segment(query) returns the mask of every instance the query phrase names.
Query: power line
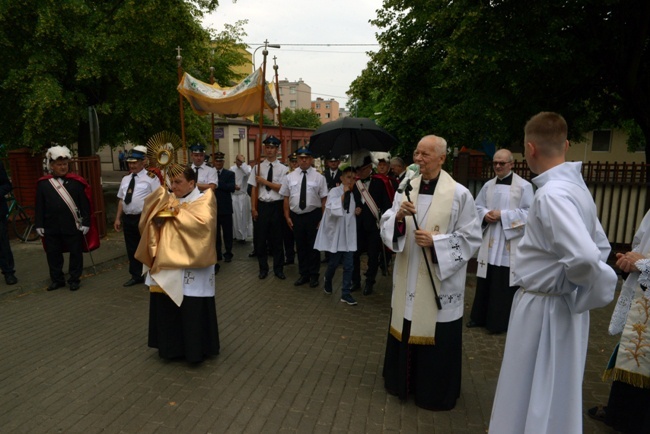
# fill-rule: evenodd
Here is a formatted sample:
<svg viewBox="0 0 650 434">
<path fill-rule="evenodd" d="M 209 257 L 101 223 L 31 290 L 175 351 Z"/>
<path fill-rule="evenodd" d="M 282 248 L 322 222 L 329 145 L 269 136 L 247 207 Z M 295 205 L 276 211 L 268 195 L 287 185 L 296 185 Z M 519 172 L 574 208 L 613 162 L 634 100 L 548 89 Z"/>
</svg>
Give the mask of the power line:
<svg viewBox="0 0 650 434">
<path fill-rule="evenodd" d="M 285 43 L 278 43 L 278 45 L 285 46 L 335 46 L 352 47 L 375 46 L 381 46 L 377 43 L 371 44 L 347 44 L 325 43 L 302 44 L 298 43 L 297 44 Z M 246 43 L 249 47 L 261 45 L 264 46 L 264 43 Z"/>
</svg>

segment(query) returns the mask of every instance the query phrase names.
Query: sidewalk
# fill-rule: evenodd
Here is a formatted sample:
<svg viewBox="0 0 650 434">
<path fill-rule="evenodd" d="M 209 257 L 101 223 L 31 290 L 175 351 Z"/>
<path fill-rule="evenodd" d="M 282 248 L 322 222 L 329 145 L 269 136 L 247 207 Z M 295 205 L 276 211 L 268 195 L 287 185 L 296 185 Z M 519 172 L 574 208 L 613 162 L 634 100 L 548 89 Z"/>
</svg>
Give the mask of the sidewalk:
<svg viewBox="0 0 650 434">
<path fill-rule="evenodd" d="M 44 291 L 49 282 L 45 256 L 39 244 L 12 242 L 19 284 L 9 287 L 0 282 L 0 367 L 0 433 L 120 433 L 220 433 L 327 432 L 487 433 L 487 429 L 506 335 L 490 335 L 482 329 L 464 329 L 462 396 L 453 412 L 432 412 L 416 408 L 412 399 L 404 404 L 384 391 L 381 371 L 390 309 L 390 278 L 379 276 L 376 294 L 368 297 L 355 293 L 360 305 L 353 307 L 339 302 L 340 286 L 332 297 L 324 294 L 322 288 L 294 287 L 292 282 L 298 277 L 296 265 L 285 267 L 285 282 L 271 276 L 259 281 L 256 258 L 247 258 L 252 246 L 235 243 L 233 263 L 222 263 L 217 279 L 217 307 L 222 353 L 198 366 L 161 360 L 147 345 L 148 293 L 144 285 L 127 288 L 120 286 L 129 278 L 122 234 L 111 230 L 93 255 L 98 273 L 94 274 L 87 253 L 80 291 Z M 613 305 L 592 313 L 591 334 L 584 385 L 583 408 L 605 403 L 610 387 L 599 379 L 616 339 L 605 333 Z M 607 427 L 585 417 L 584 433 L 611 433 Z M 470 276 L 466 297 L 466 318 L 473 299 L 474 276 Z"/>
</svg>

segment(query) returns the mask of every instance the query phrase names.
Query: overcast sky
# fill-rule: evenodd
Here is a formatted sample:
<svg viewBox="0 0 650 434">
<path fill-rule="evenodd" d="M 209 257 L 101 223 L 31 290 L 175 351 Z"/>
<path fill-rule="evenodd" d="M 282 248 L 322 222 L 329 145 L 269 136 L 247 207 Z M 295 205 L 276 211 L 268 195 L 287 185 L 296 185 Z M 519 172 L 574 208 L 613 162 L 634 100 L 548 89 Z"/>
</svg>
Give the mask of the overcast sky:
<svg viewBox="0 0 650 434">
<path fill-rule="evenodd" d="M 365 52 L 378 50 L 378 46 L 297 46 L 291 44 L 377 44 L 375 34 L 378 29 L 370 24 L 368 20 L 376 18 L 376 10 L 381 8 L 383 0 L 237 0 L 235 4 L 230 0 L 220 0 L 220 5 L 215 12 L 205 17 L 203 25 L 222 31 L 224 23 L 233 24 L 239 20 L 248 19 L 244 28 L 247 34 L 243 41 L 252 45 L 251 52 L 266 40 L 272 44 L 281 44 L 281 49 L 270 48 L 267 60 L 267 81 L 273 76 L 273 56 L 277 57 L 279 79 L 297 80 L 301 78 L 312 88 L 312 101 L 318 97 L 336 99 L 342 107 L 347 106 L 346 92 L 352 82 L 364 69 L 369 59 Z M 258 49 L 255 58 L 256 67 L 262 60 L 262 49 Z"/>
</svg>

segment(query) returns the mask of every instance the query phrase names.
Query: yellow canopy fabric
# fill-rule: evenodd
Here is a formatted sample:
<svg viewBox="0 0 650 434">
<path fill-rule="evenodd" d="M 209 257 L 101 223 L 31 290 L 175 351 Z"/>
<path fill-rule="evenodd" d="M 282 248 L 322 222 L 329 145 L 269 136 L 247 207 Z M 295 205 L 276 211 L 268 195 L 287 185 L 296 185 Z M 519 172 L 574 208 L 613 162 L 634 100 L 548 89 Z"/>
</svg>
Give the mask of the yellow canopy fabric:
<svg viewBox="0 0 650 434">
<path fill-rule="evenodd" d="M 177 89 L 189 102 L 193 110 L 200 115 L 211 113 L 232 117 L 250 116 L 261 111 L 260 104 L 262 87 L 262 72 L 260 68 L 233 87 L 221 87 L 216 84 L 210 84 L 200 81 L 185 72 Z M 274 110 L 278 105 L 274 95 L 274 87 L 272 83 L 267 83 L 264 99 L 265 108 Z"/>
</svg>

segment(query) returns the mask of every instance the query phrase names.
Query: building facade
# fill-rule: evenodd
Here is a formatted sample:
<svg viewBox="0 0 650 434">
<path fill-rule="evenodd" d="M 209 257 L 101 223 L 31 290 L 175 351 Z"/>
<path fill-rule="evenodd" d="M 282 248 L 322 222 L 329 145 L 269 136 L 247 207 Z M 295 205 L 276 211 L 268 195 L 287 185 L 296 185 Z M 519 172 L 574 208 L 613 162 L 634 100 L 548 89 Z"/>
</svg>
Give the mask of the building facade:
<svg viewBox="0 0 650 434">
<path fill-rule="evenodd" d="M 290 81 L 285 78 L 284 80 L 278 80 L 279 93 L 280 97 L 280 106 L 282 110 L 289 108 L 292 110 L 301 109 L 311 109 L 311 87 L 304 82 L 301 77 L 298 81 Z"/>
<path fill-rule="evenodd" d="M 318 116 L 323 124 L 333 121 L 338 119 L 340 110 L 339 103 L 334 99 L 325 100 L 319 97 L 314 101 L 311 102 L 311 108 Z"/>
</svg>

